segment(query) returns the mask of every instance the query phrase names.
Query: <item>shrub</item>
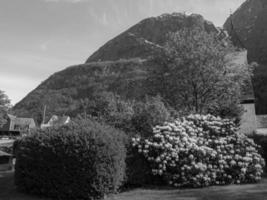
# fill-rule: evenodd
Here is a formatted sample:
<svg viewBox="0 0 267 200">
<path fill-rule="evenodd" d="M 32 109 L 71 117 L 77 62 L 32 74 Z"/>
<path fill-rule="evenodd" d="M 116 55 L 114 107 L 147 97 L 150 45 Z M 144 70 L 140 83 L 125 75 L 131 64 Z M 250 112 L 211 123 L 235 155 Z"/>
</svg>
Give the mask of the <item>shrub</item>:
<svg viewBox="0 0 267 200">
<path fill-rule="evenodd" d="M 128 152 L 126 161 L 127 167 L 126 173 L 127 175 L 127 181 L 126 186 L 142 186 L 147 184 L 151 182 L 152 175 L 150 167 L 148 162 L 143 155 L 139 154 L 135 151 L 135 149 L 130 146 L 126 149 L 128 149 L 127 154 Z"/>
<path fill-rule="evenodd" d="M 91 121 L 77 121 L 66 126 L 41 130 L 36 130 L 36 132 L 19 140 L 17 144 L 16 156 L 17 160 L 15 168 L 15 182 L 19 190 L 29 193 L 32 193 L 59 199 L 90 199 L 101 198 L 107 193 L 114 192 L 120 187 L 124 180 L 125 176 L 125 159 L 126 155 L 125 142 L 125 136 L 119 131 L 111 127 Z"/>
<path fill-rule="evenodd" d="M 259 181 L 263 172 L 263 168 L 265 164 L 263 159 L 257 151 L 258 146 L 250 139 L 241 133 L 237 133 L 237 129 L 232 121 L 225 119 L 217 118 L 211 115 L 191 115 L 183 119 L 179 119 L 172 123 L 165 123 L 164 126 L 156 126 L 153 130 L 154 135 L 150 138 L 146 139 L 137 138 L 133 138 L 133 146 L 137 148 L 139 153 L 145 156 L 150 163 L 153 175 L 160 175 L 171 185 L 178 187 L 199 187 L 213 185 L 237 183 L 250 183 Z"/>
<path fill-rule="evenodd" d="M 140 102 L 135 104 L 134 107 L 134 114 L 132 118 L 132 123 L 134 128 L 136 132 L 141 134 L 143 137 L 147 137 L 151 136 L 153 132 L 152 128 L 154 126 L 170 119 L 170 113 L 168 109 L 163 102 L 161 98 L 162 97 L 156 96 L 158 97 L 154 97 L 146 98 L 145 102 Z"/>
<path fill-rule="evenodd" d="M 133 134 L 138 134 L 145 138 L 150 136 L 154 133 L 152 127 L 163 122 L 170 119 L 170 114 L 169 110 L 162 101 L 161 97 L 147 97 L 144 102 L 135 102 L 133 105 L 133 109 L 134 113 L 130 121 L 128 119 L 128 124 L 123 127 L 129 126 L 130 133 L 126 129 L 123 130 L 127 131 L 127 136 L 134 136 L 130 132 L 135 133 Z M 153 176 L 151 172 L 149 163 L 144 156 L 137 153 L 134 148 L 130 144 L 127 150 L 127 161 L 126 159 L 127 167 L 127 186 L 139 186 L 162 183 L 161 182 L 160 178 Z"/>
<path fill-rule="evenodd" d="M 260 146 L 260 150 L 259 151 L 261 155 L 262 155 L 266 162 L 267 158 L 267 136 L 265 135 L 256 135 L 256 134 L 252 136 L 252 138 L 256 144 Z M 267 172 L 267 166 L 265 166 L 265 172 Z"/>
</svg>

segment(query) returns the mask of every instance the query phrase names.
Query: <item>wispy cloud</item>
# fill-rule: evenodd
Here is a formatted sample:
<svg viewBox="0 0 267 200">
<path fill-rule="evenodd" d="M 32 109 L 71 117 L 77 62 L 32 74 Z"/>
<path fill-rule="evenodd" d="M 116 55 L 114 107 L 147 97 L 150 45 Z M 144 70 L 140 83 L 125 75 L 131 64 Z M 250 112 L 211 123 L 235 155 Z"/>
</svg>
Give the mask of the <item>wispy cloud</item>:
<svg viewBox="0 0 267 200">
<path fill-rule="evenodd" d="M 43 0 L 46 2 L 60 2 L 73 3 L 88 2 L 91 0 Z"/>
<path fill-rule="evenodd" d="M 40 45 L 40 49 L 43 51 L 47 51 L 48 50 L 48 46 L 47 42 L 45 42 Z"/>
</svg>

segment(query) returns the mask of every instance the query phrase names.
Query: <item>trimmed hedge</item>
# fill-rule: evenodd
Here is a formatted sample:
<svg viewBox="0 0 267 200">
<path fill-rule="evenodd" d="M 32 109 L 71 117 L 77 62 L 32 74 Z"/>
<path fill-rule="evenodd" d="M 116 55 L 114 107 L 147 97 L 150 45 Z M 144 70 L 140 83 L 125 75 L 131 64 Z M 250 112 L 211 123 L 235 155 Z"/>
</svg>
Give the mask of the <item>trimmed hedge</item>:
<svg viewBox="0 0 267 200">
<path fill-rule="evenodd" d="M 91 121 L 80 121 L 61 127 L 42 130 L 37 130 L 32 134 L 21 139 L 17 142 L 15 174 L 15 183 L 20 191 L 31 193 L 53 198 L 58 199 L 94 199 L 101 198 L 108 193 L 115 192 L 122 184 L 125 178 L 125 160 L 126 156 L 125 141 L 125 137 L 123 133 L 111 127 Z"/>
</svg>

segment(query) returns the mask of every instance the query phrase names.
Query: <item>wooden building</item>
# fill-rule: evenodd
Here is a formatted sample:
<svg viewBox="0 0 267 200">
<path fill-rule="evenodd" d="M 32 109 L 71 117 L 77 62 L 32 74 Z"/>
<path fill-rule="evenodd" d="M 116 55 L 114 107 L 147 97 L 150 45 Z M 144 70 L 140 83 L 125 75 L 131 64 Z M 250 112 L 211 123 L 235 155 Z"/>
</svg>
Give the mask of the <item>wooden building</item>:
<svg viewBox="0 0 267 200">
<path fill-rule="evenodd" d="M 41 125 L 41 129 L 50 128 L 48 127 L 62 126 L 68 124 L 70 121 L 70 117 L 68 116 L 61 116 L 53 115 L 50 120 L 46 123 L 42 123 Z"/>
<path fill-rule="evenodd" d="M 19 136 L 21 132 L 27 133 L 30 129 L 32 129 L 36 127 L 36 125 L 33 118 L 19 118 L 15 116 L 8 114 L 6 116 L 6 123 L 1 127 L 0 128 L 0 136 Z"/>
</svg>

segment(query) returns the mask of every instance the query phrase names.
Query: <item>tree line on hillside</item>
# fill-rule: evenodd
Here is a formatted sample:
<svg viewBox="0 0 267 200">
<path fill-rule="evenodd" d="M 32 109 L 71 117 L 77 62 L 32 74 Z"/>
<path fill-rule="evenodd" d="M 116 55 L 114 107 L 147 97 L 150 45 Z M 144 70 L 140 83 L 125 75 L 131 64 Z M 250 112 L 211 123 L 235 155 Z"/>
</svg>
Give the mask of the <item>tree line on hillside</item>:
<svg viewBox="0 0 267 200">
<path fill-rule="evenodd" d="M 5 116 L 8 111 L 9 110 L 11 105 L 10 106 L 10 101 L 8 97 L 4 92 L 5 91 L 0 90 L 0 129 L 6 122 L 6 118 Z"/>
<path fill-rule="evenodd" d="M 15 106 L 15 110 L 18 115 L 29 115 L 35 118 L 38 123 L 42 122 L 43 105 L 47 105 L 47 117 L 54 114 L 63 115 L 69 115 L 73 117 L 81 116 L 85 117 L 90 116 L 110 123 L 115 120 L 109 118 L 115 118 L 121 115 L 126 118 L 131 113 L 137 112 L 137 107 L 141 105 L 144 106 L 154 97 L 158 96 L 162 104 L 172 112 L 174 111 L 178 115 L 184 115 L 192 113 L 199 113 L 204 114 L 209 113 L 225 117 L 238 118 L 243 110 L 240 106 L 241 91 L 245 81 L 251 76 L 251 71 L 249 66 L 242 66 L 232 65 L 225 59 L 226 55 L 235 51 L 230 41 L 226 41 L 228 45 L 213 33 L 209 33 L 199 28 L 193 29 L 183 29 L 178 32 L 168 34 L 169 39 L 161 53 L 156 55 L 144 64 L 131 63 L 131 69 L 136 65 L 140 65 L 140 71 L 148 65 L 151 66 L 146 68 L 145 78 L 143 78 L 143 72 L 137 75 L 141 77 L 136 77 L 137 70 L 132 75 L 126 71 L 127 67 L 123 64 L 119 63 L 116 69 L 116 72 L 108 71 L 102 66 L 85 66 L 68 69 L 62 73 L 58 73 L 52 76 L 54 79 L 49 79 L 31 94 L 27 101 L 22 101 L 21 106 Z M 125 79 L 121 78 L 126 74 L 128 75 Z M 76 76 L 75 70 L 79 71 Z"/>
</svg>

